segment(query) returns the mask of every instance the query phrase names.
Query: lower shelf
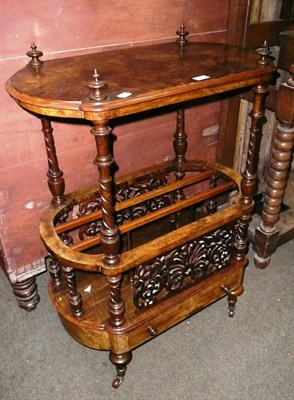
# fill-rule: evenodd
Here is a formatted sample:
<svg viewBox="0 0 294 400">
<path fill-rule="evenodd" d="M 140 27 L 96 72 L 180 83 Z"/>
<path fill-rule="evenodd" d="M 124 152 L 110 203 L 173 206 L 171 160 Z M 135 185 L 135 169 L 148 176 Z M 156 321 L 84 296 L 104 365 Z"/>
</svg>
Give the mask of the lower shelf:
<svg viewBox="0 0 294 400">
<path fill-rule="evenodd" d="M 133 303 L 133 285 L 126 276 L 122 285 L 122 296 L 125 302 L 126 311 L 124 324 L 118 328 L 113 327 L 109 322 L 108 306 L 109 296 L 109 288 L 104 276 L 100 274 L 80 273 L 78 279 L 79 284 L 78 288 L 84 299 L 84 314 L 80 317 L 74 317 L 71 312 L 71 308 L 68 298 L 68 291 L 65 283 L 58 289 L 53 288 L 49 284 L 49 294 L 64 327 L 72 337 L 82 344 L 91 348 L 111 351 L 118 354 L 125 353 L 156 336 L 217 300 L 228 294 L 233 298 L 243 293 L 242 282 L 245 268 L 247 264 L 246 258 L 241 261 L 232 261 L 228 267 L 218 272 L 205 280 L 181 290 L 151 306 L 139 310 Z"/>
</svg>

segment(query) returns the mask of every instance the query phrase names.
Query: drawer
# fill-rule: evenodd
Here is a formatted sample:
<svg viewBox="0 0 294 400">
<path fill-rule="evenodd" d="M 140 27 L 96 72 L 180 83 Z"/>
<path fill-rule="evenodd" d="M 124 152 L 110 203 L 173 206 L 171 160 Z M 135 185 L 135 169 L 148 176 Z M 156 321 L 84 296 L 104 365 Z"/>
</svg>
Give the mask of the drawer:
<svg viewBox="0 0 294 400">
<path fill-rule="evenodd" d="M 127 329 L 129 338 L 129 349 L 134 348 L 151 339 L 204 308 L 215 301 L 227 295 L 225 288 L 232 290 L 242 287 L 244 271 L 247 264 L 247 260 L 235 264 L 200 283 L 194 285 L 153 306 L 141 311 L 136 319 L 131 323 Z"/>
</svg>

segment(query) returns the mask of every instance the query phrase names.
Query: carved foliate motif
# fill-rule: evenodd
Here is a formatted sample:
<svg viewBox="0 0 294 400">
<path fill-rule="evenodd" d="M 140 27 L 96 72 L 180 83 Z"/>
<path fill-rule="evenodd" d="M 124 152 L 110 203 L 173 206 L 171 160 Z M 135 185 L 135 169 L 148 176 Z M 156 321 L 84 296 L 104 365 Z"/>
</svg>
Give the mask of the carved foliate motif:
<svg viewBox="0 0 294 400">
<path fill-rule="evenodd" d="M 79 203 L 78 206 L 77 217 L 84 215 L 87 215 L 91 213 L 101 209 L 101 197 L 99 193 L 96 193 L 94 198 L 90 199 L 90 200 Z"/>
<path fill-rule="evenodd" d="M 178 290 L 182 289 L 198 281 L 201 281 L 219 270 L 228 266 L 231 258 L 234 238 L 234 227 L 231 226 L 214 231 L 211 233 L 177 248 L 169 253 L 156 258 L 152 263 L 139 265 L 135 270 L 133 276 L 133 283 L 135 290 L 133 298 L 135 306 L 139 309 L 156 303 L 163 298 Z"/>
<path fill-rule="evenodd" d="M 170 199 L 166 194 L 161 196 L 158 196 L 120 211 L 116 213 L 116 222 L 118 226 L 128 221 L 130 221 L 162 208 L 170 204 Z M 133 198 L 161 187 L 167 185 L 168 181 L 166 177 L 159 177 L 125 188 L 118 190 L 116 194 L 116 203 Z M 99 194 L 97 194 L 94 199 L 79 204 L 77 216 L 87 215 L 101 209 L 101 198 Z M 97 236 L 100 232 L 102 225 L 102 219 L 99 219 L 83 226 L 79 230 L 79 237 L 81 241 L 88 237 Z"/>
<path fill-rule="evenodd" d="M 118 225 L 128 221 L 136 219 L 155 211 L 165 207 L 170 204 L 170 198 L 166 195 L 161 195 L 163 196 L 158 196 L 151 199 L 135 205 L 119 212 L 116 215 Z M 117 192 L 116 199 L 117 203 L 125 200 L 134 198 L 140 195 L 151 191 L 156 189 L 167 185 L 168 183 L 167 177 L 160 177 L 146 181 L 142 183 L 122 189 Z"/>
<path fill-rule="evenodd" d="M 78 204 L 78 208 L 77 217 L 90 214 L 96 211 L 101 210 L 101 197 L 99 193 L 97 193 L 94 198 L 87 201 L 82 202 Z M 80 240 L 84 240 L 85 238 L 90 237 L 97 236 L 100 232 L 102 225 L 102 218 L 97 220 L 89 223 L 82 226 L 79 230 L 79 236 Z"/>
</svg>

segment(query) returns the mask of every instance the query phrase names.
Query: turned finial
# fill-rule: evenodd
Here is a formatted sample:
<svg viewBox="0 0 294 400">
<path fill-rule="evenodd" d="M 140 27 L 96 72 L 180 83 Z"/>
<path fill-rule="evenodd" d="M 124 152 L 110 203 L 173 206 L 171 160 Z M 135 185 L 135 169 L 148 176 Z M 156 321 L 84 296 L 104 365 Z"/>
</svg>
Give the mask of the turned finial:
<svg viewBox="0 0 294 400">
<path fill-rule="evenodd" d="M 186 36 L 189 35 L 189 32 L 185 30 L 185 27 L 183 22 L 179 29 L 176 33 L 179 37 L 179 39 L 177 39 L 177 43 L 178 43 L 182 46 L 187 43 L 189 42 L 186 40 Z"/>
<path fill-rule="evenodd" d="M 30 62 L 29 63 L 32 67 L 37 68 L 41 65 L 43 61 L 39 60 L 40 57 L 44 55 L 43 54 L 41 51 L 37 50 L 37 47 L 34 42 L 32 42 L 30 48 L 31 46 L 31 50 L 26 53 L 27 56 L 32 58 Z"/>
<path fill-rule="evenodd" d="M 102 90 L 106 85 L 107 84 L 103 81 L 99 80 L 99 74 L 97 73 L 97 69 L 95 69 L 94 72 L 93 77 L 94 79 L 88 85 L 88 86 L 93 92 L 89 95 L 89 99 L 92 101 L 101 101 L 106 100 L 107 96 L 102 92 Z"/>
<path fill-rule="evenodd" d="M 268 45 L 266 40 L 265 40 L 262 46 L 256 50 L 260 57 L 260 58 L 258 61 L 258 63 L 262 66 L 269 65 L 271 61 L 270 57 L 271 52 Z"/>
</svg>

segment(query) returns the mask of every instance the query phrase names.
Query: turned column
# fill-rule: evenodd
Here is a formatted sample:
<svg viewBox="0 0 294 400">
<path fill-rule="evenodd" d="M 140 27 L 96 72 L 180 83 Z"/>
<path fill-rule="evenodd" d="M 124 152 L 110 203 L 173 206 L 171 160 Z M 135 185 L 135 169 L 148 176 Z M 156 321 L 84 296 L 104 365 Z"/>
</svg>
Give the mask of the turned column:
<svg viewBox="0 0 294 400">
<path fill-rule="evenodd" d="M 108 119 L 103 113 L 97 114 L 97 119 L 93 121 L 93 126 L 91 133 L 95 139 L 97 155 L 94 162 L 98 169 L 99 175 L 99 184 L 101 200 L 102 222 L 102 226 L 100 230 L 101 244 L 104 256 L 103 262 L 110 267 L 115 267 L 119 262 L 119 232 L 115 220 L 114 203 L 115 205 L 114 190 L 114 184 L 112 174 L 112 167 L 114 162 L 110 150 L 110 138 L 113 130 L 108 126 Z M 109 285 L 110 294 L 108 303 L 109 323 L 115 328 L 119 329 L 124 322 L 125 310 L 125 303 L 122 297 L 121 292 L 122 274 L 115 275 L 106 277 Z M 124 377 L 127 368 L 127 364 L 131 361 L 132 353 L 116 354 L 110 351 L 109 359 L 116 367 L 117 374 L 113 382 L 113 387 L 116 388 L 120 385 Z M 105 83 L 99 79 L 99 75 L 95 69 L 92 80 L 88 85 L 91 90 L 89 100 L 94 103 L 106 101 L 107 97 L 104 91 Z"/>
<path fill-rule="evenodd" d="M 212 198 L 206 202 L 206 207 L 208 215 L 214 214 L 217 210 L 217 202 L 216 198 Z M 216 173 L 214 173 L 211 178 L 210 184 L 210 188 L 213 189 L 217 187 L 217 180 L 219 179 L 219 175 Z"/>
<path fill-rule="evenodd" d="M 234 256 L 236 260 L 241 260 L 245 255 L 247 251 L 248 241 L 248 227 L 251 220 L 251 217 L 253 205 L 253 196 L 256 188 L 257 178 L 257 172 L 258 158 L 262 133 L 262 126 L 264 122 L 265 110 L 265 101 L 267 93 L 267 84 L 258 84 L 253 89 L 254 98 L 252 111 L 249 113 L 251 120 L 249 144 L 245 169 L 242 175 L 241 186 L 241 192 L 242 196 L 241 201 L 244 205 L 248 206 L 248 212 L 241 217 L 237 223 L 234 247 Z M 270 64 L 270 51 L 265 41 L 263 45 L 258 51 L 259 57 L 258 62 L 261 68 Z"/>
<path fill-rule="evenodd" d="M 110 266 L 116 266 L 119 261 L 118 251 L 119 249 L 119 234 L 117 226 L 115 222 L 114 213 L 113 181 L 111 168 L 113 164 L 113 160 L 110 151 L 110 136 L 112 132 L 111 128 L 107 126 L 108 120 L 102 117 L 101 120 L 94 121 L 94 128 L 90 131 L 95 138 L 97 152 L 97 156 L 95 160 L 99 173 L 99 182 L 101 199 L 102 219 L 102 226 L 100 231 L 101 239 L 101 243 L 104 255 L 104 263 Z M 107 277 L 110 287 L 110 294 L 109 307 L 110 321 L 113 326 L 120 326 L 124 321 L 124 313 L 125 309 L 124 302 L 121 296 L 120 286 L 122 277 L 121 275 Z"/>
<path fill-rule="evenodd" d="M 48 180 L 48 186 L 50 191 L 52 195 L 52 205 L 60 205 L 63 200 L 65 187 L 65 183 L 63 177 L 63 173 L 60 169 L 56 152 L 52 126 L 51 127 L 51 122 L 49 119 L 41 118 L 42 126 L 42 130 L 44 134 L 45 146 L 47 155 L 48 165 L 48 170 L 47 174 Z"/>
<path fill-rule="evenodd" d="M 101 243 L 104 255 L 104 263 L 110 266 L 116 266 L 119 261 L 118 251 L 119 249 L 119 232 L 114 217 L 114 207 L 113 184 L 112 173 L 111 168 L 113 164 L 113 160 L 110 151 L 110 136 L 112 132 L 111 128 L 107 126 L 108 120 L 102 116 L 100 120 L 94 121 L 94 128 L 90 131 L 95 138 L 97 152 L 97 156 L 95 162 L 99 172 L 99 182 L 101 199 L 102 217 L 102 226 L 100 231 L 101 239 Z M 125 307 L 125 303 L 122 297 L 121 292 L 122 274 L 112 276 L 107 276 L 107 280 L 110 288 L 110 295 L 108 304 L 109 322 L 113 327 L 118 328 L 124 323 Z M 116 354 L 111 351 L 109 356 L 110 360 L 116 367 L 117 374 L 113 382 L 113 387 L 116 388 L 121 384 L 127 369 L 127 364 L 132 360 L 132 353 L 128 352 L 124 354 Z"/>
<path fill-rule="evenodd" d="M 278 243 L 279 235 L 276 225 L 279 219 L 280 208 L 284 198 L 288 178 L 294 143 L 294 64 L 291 65 L 290 72 L 293 77 L 279 87 L 276 111 L 276 116 L 279 123 L 275 135 L 269 172 L 267 181 L 261 225 L 256 229 L 255 234 L 253 248 L 256 252 L 255 257 L 255 265 L 259 268 L 265 268 L 269 264 L 271 256 L 275 251 Z"/>
<path fill-rule="evenodd" d="M 110 151 L 110 147 L 109 138 L 112 132 L 111 128 L 107 126 L 108 120 L 103 118 L 98 121 L 94 121 L 94 128 L 90 130 L 95 139 L 97 151 L 97 155 L 94 162 L 98 169 L 99 173 L 99 183 L 101 199 L 102 217 L 102 226 L 100 232 L 101 236 L 101 240 L 104 256 L 104 262 L 112 267 L 117 264 L 119 260 L 118 253 L 119 240 L 118 229 L 115 222 L 114 215 L 113 181 L 111 168 L 113 164 L 113 160 Z"/>
<path fill-rule="evenodd" d="M 185 109 L 180 107 L 177 111 L 176 131 L 174 135 L 173 145 L 175 154 L 174 164 L 175 166 L 175 177 L 177 181 L 182 180 L 185 175 L 182 167 L 185 161 L 185 157 L 187 149 L 187 136 L 185 132 Z M 173 192 L 173 202 L 178 202 L 185 198 L 185 196 L 182 189 L 178 189 Z M 178 214 L 173 213 L 170 217 L 171 229 L 179 228 L 178 221 Z"/>
<path fill-rule="evenodd" d="M 247 250 L 248 238 L 247 240 L 248 227 L 251 220 L 251 213 L 253 205 L 253 195 L 256 187 L 257 179 L 257 171 L 258 157 L 262 133 L 262 127 L 265 111 L 265 99 L 267 91 L 265 85 L 257 85 L 253 90 L 254 97 L 253 108 L 250 114 L 251 120 L 250 135 L 248 151 L 245 170 L 242 175 L 241 188 L 242 195 L 241 202 L 249 207 L 249 211 L 240 218 L 237 225 L 235 242 L 234 245 L 234 255 L 237 260 L 241 260 L 244 256 Z"/>
</svg>

